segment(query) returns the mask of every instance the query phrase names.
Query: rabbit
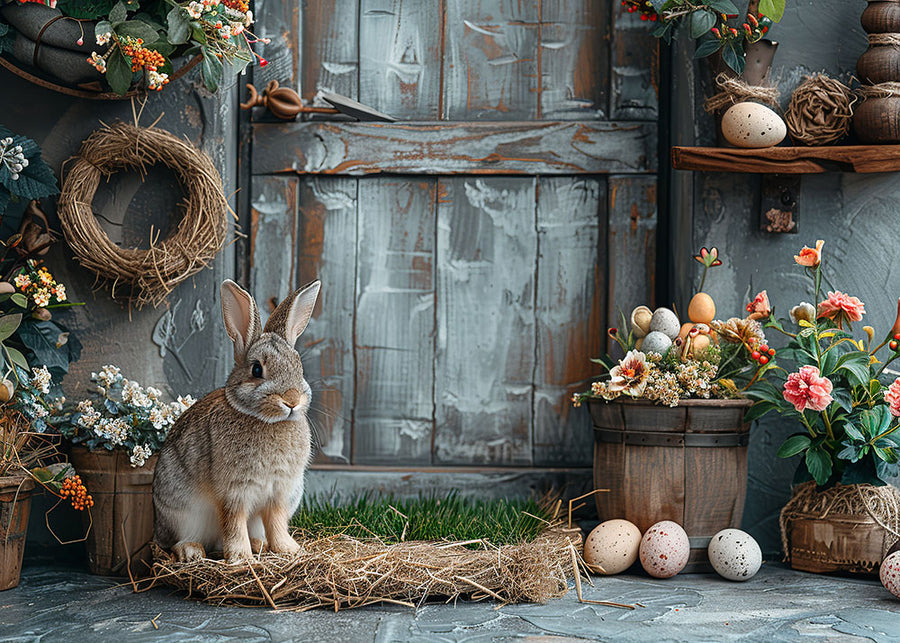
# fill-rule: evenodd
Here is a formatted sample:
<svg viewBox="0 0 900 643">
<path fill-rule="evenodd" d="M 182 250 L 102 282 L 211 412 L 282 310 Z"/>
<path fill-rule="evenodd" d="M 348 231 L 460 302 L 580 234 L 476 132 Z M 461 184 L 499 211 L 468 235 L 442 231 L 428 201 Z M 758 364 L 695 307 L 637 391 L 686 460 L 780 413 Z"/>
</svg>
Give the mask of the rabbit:
<svg viewBox="0 0 900 643">
<path fill-rule="evenodd" d="M 213 391 L 184 412 L 171 429 L 158 458 L 153 483 L 153 499 L 155 515 L 154 540 L 160 547 L 171 550 L 177 560 L 184 561 L 205 557 L 207 551 L 221 549 L 227 562 L 236 562 L 250 557 L 264 547 L 274 553 L 293 554 L 300 548 L 288 532 L 288 523 L 299 504 L 303 492 L 305 472 L 311 458 L 311 434 L 307 414 L 311 395 L 295 343 L 307 326 L 319 294 L 320 282 L 316 281 L 294 292 L 277 307 L 262 330 L 258 309 L 251 295 L 229 279 L 221 286 L 222 311 L 226 330 L 233 342 L 235 364 L 224 388 Z"/>
</svg>

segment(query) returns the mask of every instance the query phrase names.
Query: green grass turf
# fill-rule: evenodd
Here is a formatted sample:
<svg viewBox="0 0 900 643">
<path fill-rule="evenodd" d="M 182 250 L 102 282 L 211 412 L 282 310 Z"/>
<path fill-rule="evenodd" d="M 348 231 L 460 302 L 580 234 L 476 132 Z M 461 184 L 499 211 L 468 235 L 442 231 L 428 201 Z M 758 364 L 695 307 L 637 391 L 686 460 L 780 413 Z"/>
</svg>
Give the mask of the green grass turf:
<svg viewBox="0 0 900 643">
<path fill-rule="evenodd" d="M 462 497 L 455 492 L 447 495 L 420 496 L 416 499 L 402 500 L 390 497 L 380 497 L 369 494 L 332 503 L 316 499 L 304 501 L 290 522 L 308 537 L 323 537 L 342 533 L 360 539 L 376 537 L 387 543 L 416 540 L 439 541 L 463 541 L 483 539 L 495 545 L 515 544 L 532 540 L 546 527 L 551 518 L 550 513 L 537 502 L 530 500 L 481 500 Z"/>
</svg>

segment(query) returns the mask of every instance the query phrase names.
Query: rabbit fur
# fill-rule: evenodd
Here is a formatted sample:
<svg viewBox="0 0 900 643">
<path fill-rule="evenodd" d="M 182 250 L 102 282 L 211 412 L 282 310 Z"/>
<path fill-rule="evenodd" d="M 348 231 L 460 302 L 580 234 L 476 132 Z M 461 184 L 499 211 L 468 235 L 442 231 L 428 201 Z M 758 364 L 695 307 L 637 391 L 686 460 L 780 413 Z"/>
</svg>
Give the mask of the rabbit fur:
<svg viewBox="0 0 900 643">
<path fill-rule="evenodd" d="M 205 556 L 207 551 L 221 549 L 229 562 L 244 560 L 263 547 L 275 553 L 294 553 L 300 548 L 288 532 L 288 521 L 299 504 L 303 491 L 304 477 L 311 455 L 311 435 L 307 415 L 311 392 L 303 374 L 302 362 L 294 346 L 312 315 L 320 287 L 318 280 L 296 291 L 277 307 L 262 330 L 257 305 L 248 293 L 228 279 L 221 286 L 222 309 L 226 330 L 234 344 L 235 365 L 224 387 L 212 392 L 183 413 L 169 432 L 156 465 L 153 487 L 155 518 L 154 539 L 159 546 L 171 550 L 178 560 L 189 560 Z"/>
</svg>

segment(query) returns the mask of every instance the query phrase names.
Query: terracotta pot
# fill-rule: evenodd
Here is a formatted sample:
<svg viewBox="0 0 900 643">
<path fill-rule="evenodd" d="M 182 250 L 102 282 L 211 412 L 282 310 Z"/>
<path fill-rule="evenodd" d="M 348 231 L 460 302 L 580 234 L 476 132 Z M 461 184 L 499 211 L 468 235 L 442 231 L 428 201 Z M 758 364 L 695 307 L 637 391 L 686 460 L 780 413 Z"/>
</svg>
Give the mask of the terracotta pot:
<svg viewBox="0 0 900 643">
<path fill-rule="evenodd" d="M 712 536 L 722 529 L 740 527 L 746 492 L 747 466 L 747 448 L 750 426 L 742 420 L 752 402 L 748 400 L 684 400 L 678 407 L 661 406 L 648 401 L 617 401 L 608 403 L 598 400 L 588 400 L 588 406 L 594 423 L 594 488 L 609 488 L 611 492 L 595 494 L 600 521 L 623 518 L 632 522 L 643 532 L 660 520 L 673 520 L 684 527 L 691 541 L 691 555 L 685 572 L 712 572 L 707 556 L 707 547 Z"/>
<path fill-rule="evenodd" d="M 148 544 L 153 535 L 152 481 L 157 455 L 148 459 L 144 466 L 137 468 L 131 466 L 128 454 L 122 451 L 92 451 L 75 445 L 70 451 L 70 461 L 95 501 L 91 511 L 92 525 L 86 542 L 90 572 L 103 575 L 128 575 L 127 562 L 130 557 L 132 574 L 137 578 L 148 575 L 152 555 Z"/>
<path fill-rule="evenodd" d="M 889 45 L 872 45 L 859 57 L 857 64 L 857 72 L 862 82 L 870 84 L 876 84 L 886 82 L 895 82 L 900 81 L 900 47 Z"/>
<path fill-rule="evenodd" d="M 878 144 L 893 143 L 900 143 L 900 95 L 881 98 L 868 98 L 858 103 L 854 108 L 853 125 L 856 133 L 861 142 Z"/>
<path fill-rule="evenodd" d="M 863 28 L 866 33 L 900 33 L 900 0 L 876 1 L 870 0 L 867 7 L 862 14 L 861 19 L 861 23 Z"/>
<path fill-rule="evenodd" d="M 31 503 L 31 497 L 35 483 L 29 478 L 22 476 L 0 476 L 0 591 L 16 587 L 19 582 Z"/>
</svg>

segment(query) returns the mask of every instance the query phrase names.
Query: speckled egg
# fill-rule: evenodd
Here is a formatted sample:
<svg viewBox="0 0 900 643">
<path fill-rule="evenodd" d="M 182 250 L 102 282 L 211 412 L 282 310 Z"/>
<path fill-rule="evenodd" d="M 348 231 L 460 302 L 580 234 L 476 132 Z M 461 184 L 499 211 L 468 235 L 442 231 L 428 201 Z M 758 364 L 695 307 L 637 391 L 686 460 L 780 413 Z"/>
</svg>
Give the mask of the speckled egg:
<svg viewBox="0 0 900 643">
<path fill-rule="evenodd" d="M 650 331 L 656 331 L 661 332 L 667 336 L 671 341 L 678 337 L 681 328 L 681 324 L 676 314 L 668 308 L 660 307 L 655 310 L 651 319 L 650 326 Z"/>
<path fill-rule="evenodd" d="M 754 538 L 746 532 L 736 529 L 724 529 L 713 536 L 708 547 L 708 556 L 711 564 L 717 573 L 728 580 L 737 581 L 744 581 L 753 577 L 758 571 L 762 563 L 762 556 L 760 547 Z"/>
<path fill-rule="evenodd" d="M 722 117 L 721 127 L 724 138 L 733 145 L 744 148 L 765 148 L 775 146 L 785 138 L 787 131 L 785 122 L 776 112 L 762 104 L 747 102 L 734 104 Z"/>
<path fill-rule="evenodd" d="M 637 560 L 641 539 L 641 532 L 634 524 L 626 520 L 615 519 L 603 522 L 591 531 L 584 544 L 584 560 L 597 573 L 609 575 L 616 574 L 626 570 Z"/>
<path fill-rule="evenodd" d="M 900 550 L 888 555 L 881 564 L 879 573 L 880 579 L 884 587 L 896 597 L 900 598 Z"/>
<path fill-rule="evenodd" d="M 668 336 L 661 332 L 657 331 L 652 331 L 644 338 L 640 349 L 645 353 L 651 352 L 658 353 L 664 356 L 668 352 L 672 345 L 672 341 Z"/>
<path fill-rule="evenodd" d="M 644 534 L 640 544 L 639 553 L 641 563 L 646 572 L 655 578 L 668 578 L 674 576 L 684 569 L 688 561 L 690 553 L 690 542 L 685 530 L 675 522 L 666 520 L 654 524 Z"/>
<path fill-rule="evenodd" d="M 698 292 L 692 298 L 689 304 L 688 313 L 689 319 L 695 323 L 699 323 L 710 324 L 715 317 L 716 308 L 713 299 L 709 294 L 702 292 Z"/>
</svg>

